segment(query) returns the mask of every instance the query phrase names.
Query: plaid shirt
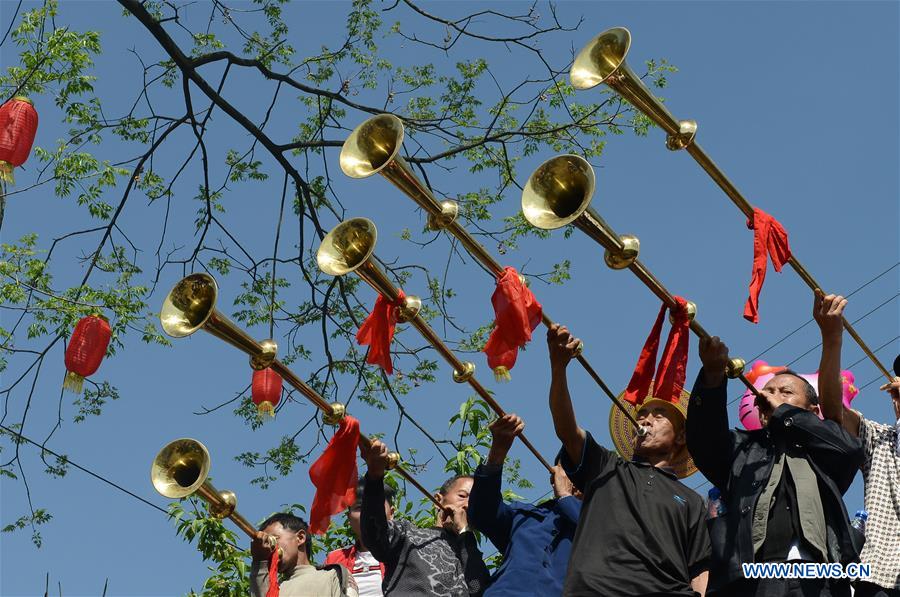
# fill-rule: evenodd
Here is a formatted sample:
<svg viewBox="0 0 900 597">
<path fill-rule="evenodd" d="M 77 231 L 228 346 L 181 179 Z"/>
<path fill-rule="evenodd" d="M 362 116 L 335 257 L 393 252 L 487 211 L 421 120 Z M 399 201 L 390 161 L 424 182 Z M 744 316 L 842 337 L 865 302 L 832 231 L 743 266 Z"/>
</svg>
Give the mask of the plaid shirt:
<svg viewBox="0 0 900 597">
<path fill-rule="evenodd" d="M 859 437 L 865 452 L 865 460 L 861 469 L 865 485 L 864 501 L 868 516 L 866 524 L 866 541 L 861 554 L 861 562 L 871 565 L 871 576 L 868 580 L 884 588 L 891 589 L 900 589 L 900 501 L 900 456 L 897 451 L 898 433 L 897 426 L 873 422 L 860 415 Z"/>
</svg>

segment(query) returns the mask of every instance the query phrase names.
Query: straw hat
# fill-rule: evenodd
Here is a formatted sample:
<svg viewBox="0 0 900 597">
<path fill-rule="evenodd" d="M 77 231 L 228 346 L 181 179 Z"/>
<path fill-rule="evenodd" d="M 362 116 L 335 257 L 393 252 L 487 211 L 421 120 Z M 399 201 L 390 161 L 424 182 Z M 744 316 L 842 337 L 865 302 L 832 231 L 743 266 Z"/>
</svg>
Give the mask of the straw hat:
<svg viewBox="0 0 900 597">
<path fill-rule="evenodd" d="M 611 437 L 617 451 L 625 460 L 631 460 L 634 452 L 634 438 L 636 434 L 634 427 L 622 411 L 614 405 L 610 410 L 609 424 Z M 635 419 L 639 410 L 650 405 L 663 404 L 675 411 L 686 421 L 687 409 L 690 393 L 682 389 L 678 404 L 654 398 L 652 386 L 648 396 L 641 405 L 635 406 L 623 399 L 624 391 L 617 396 L 621 403 Z M 688 477 L 699 470 L 694 464 L 693 459 L 685 446 L 671 465 L 677 477 L 682 478 Z"/>
</svg>

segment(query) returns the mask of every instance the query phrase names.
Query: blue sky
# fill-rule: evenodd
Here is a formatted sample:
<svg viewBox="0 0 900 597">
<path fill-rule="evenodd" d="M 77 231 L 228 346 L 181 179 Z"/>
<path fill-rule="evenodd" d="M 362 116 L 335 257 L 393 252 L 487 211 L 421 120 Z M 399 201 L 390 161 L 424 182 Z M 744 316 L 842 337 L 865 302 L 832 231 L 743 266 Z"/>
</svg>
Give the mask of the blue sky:
<svg viewBox="0 0 900 597">
<path fill-rule="evenodd" d="M 637 69 L 645 59 L 664 57 L 679 67 L 664 94 L 674 115 L 699 121 L 698 140 L 750 201 L 777 217 L 789 231 L 793 251 L 828 291 L 848 293 L 898 263 L 898 4 L 891 2 L 562 2 L 557 9 L 564 23 L 585 17 L 577 32 L 553 34 L 541 48 L 558 62 L 600 30 L 624 24 L 634 35 L 629 62 Z M 604 154 L 593 162 L 599 181 L 593 205 L 617 232 L 640 236 L 643 263 L 671 290 L 698 303 L 700 323 L 727 342 L 733 354 L 749 360 L 810 319 L 812 296 L 794 272 L 769 273 L 761 304 L 761 323 L 755 327 L 741 318 L 752 257 L 752 236 L 738 211 L 687 154 L 666 151 L 662 132 L 653 129 L 647 138 L 609 137 Z M 248 483 L 257 473 L 231 460 L 239 451 L 264 450 L 295 430 L 313 413 L 309 405 L 292 403 L 260 431 L 250 431 L 226 408 L 204 417 L 193 413 L 233 397 L 250 381 L 245 356 L 204 333 L 165 348 L 146 345 L 133 336 L 122 353 L 104 364 L 97 376 L 117 386 L 123 398 L 105 407 L 103 416 L 79 424 L 65 423 L 48 446 L 165 508 L 147 480 L 151 458 L 163 444 L 177 437 L 196 437 L 211 449 L 216 486 L 236 490 L 241 513 L 255 521 L 286 503 L 312 501 L 306 465 L 264 491 Z M 55 520 L 42 528 L 44 547 L 35 551 L 26 532 L 0 535 L 0 594 L 42 595 L 45 573 L 69 595 L 98 595 L 108 577 L 111 595 L 177 595 L 201 586 L 208 572 L 195 548 L 178 538 L 163 514 L 73 469 L 63 480 L 45 476 L 36 449 L 21 447 L 33 501 L 52 512 Z M 533 285 L 548 314 L 586 340 L 586 356 L 614 390 L 625 387 L 659 304 L 630 272 L 607 270 L 599 247 L 579 232 L 565 240 L 561 232 L 548 242 L 526 241 L 504 262 L 537 274 L 564 258 L 571 259 L 573 280 L 563 287 Z M 102 31 L 104 54 L 96 61 L 97 89 L 111 115 L 128 110 L 142 76 L 132 48 L 149 63 L 162 54 L 147 32 L 112 3 L 71 1 L 64 3 L 56 23 Z M 379 257 L 443 268 L 449 243 L 443 239 L 416 253 L 398 237 L 401 229 L 421 230 L 422 217 L 408 200 L 380 177 L 361 181 L 333 177 L 349 216 L 371 217 L 379 227 Z M 549 458 L 559 449 L 546 409 L 548 374 L 542 328 L 537 329 L 534 344 L 521 354 L 511 384 L 495 386 L 482 357 L 475 356 L 480 378 L 507 409 L 525 417 L 529 439 Z M 3 230 L 3 243 L 36 231 L 44 242 L 76 228 L 95 226 L 84 211 L 44 189 L 9 198 Z M 235 185 L 224 199 L 229 224 L 251 248 L 271 247 L 282 181 L 270 161 L 263 164 L 273 176 L 263 185 Z M 873 310 L 856 327 L 873 349 L 899 334 L 896 267 L 852 297 L 847 315 L 852 321 Z M 524 78 L 534 63 L 495 47 L 468 43 L 450 57 L 392 43 L 385 54 L 400 65 L 426 59 L 445 70 L 462 58 L 485 57 L 502 86 Z M 452 383 L 442 362 L 437 381 L 405 396 L 404 405 L 434 434 L 442 437 L 466 390 Z M 468 259 L 451 267 L 447 282 L 458 294 L 452 313 L 461 324 L 474 329 L 489 317 L 490 280 Z M 345 5 L 322 2 L 295 7 L 290 14 L 299 55 L 337 39 Z M 42 439 L 56 421 L 63 356 L 59 346 L 37 385 L 25 433 Z M 153 271 L 163 207 L 136 196 L 122 217 L 146 270 Z M 608 401 L 585 374 L 573 365 L 569 379 L 579 421 L 608 446 Z M 190 244 L 198 179 L 195 171 L 176 186 L 172 231 L 163 246 Z M 458 162 L 427 169 L 435 188 L 449 194 L 475 190 L 490 177 L 469 175 Z M 784 364 L 809 351 L 819 340 L 812 322 L 761 356 L 771 364 Z M 416 448 L 434 458 L 419 480 L 435 487 L 445 476 L 432 447 L 408 424 L 399 432 L 400 448 Z M 875 383 L 864 388 L 854 404 L 873 419 L 889 423 L 892 409 Z M 1 481 L 0 522 L 7 524 L 27 509 L 22 485 Z M 211 147 L 246 147 L 247 136 L 219 113 L 211 122 Z M 42 119 L 36 145 L 49 146 L 65 133 L 47 98 L 36 100 Z M 394 433 L 397 415 L 357 405 L 354 411 L 366 432 Z M 226 86 L 227 97 L 256 116 L 261 111 L 252 76 Z M 535 500 L 549 489 L 544 470 L 520 445 L 512 450 L 536 486 L 524 496 Z M 57 288 L 81 278 L 80 245 L 72 244 L 54 272 Z M 299 110 L 286 103 L 267 130 L 281 142 L 289 141 Z M 485 7 L 482 3 L 429 3 L 431 12 L 451 17 Z M 492 212 L 498 220 L 519 210 L 519 193 L 512 188 Z M 166 270 L 149 302 L 156 307 L 182 272 Z M 875 367 L 865 359 L 851 368 L 860 387 L 877 378 Z M 222 309 L 227 312 L 240 289 L 236 275 L 220 287 Z M 187 130 L 160 159 L 164 166 L 173 162 L 191 138 Z M 814 349 L 792 366 L 800 372 L 815 372 L 819 353 Z M 863 506 L 860 479 L 844 497 L 850 512 Z M 522 159 L 519 184 L 551 152 Z M 845 337 L 844 367 L 863 357 L 859 348 Z M 153 99 L 174 114 L 180 94 L 169 92 Z M 0 2 L 0 28 L 6 30 L 15 2 Z M 900 349 L 896 339 L 878 353 L 888 366 Z M 19 390 L 10 397 L 10 410 L 20 414 L 26 394 Z M 700 369 L 692 337 L 688 384 Z M 100 159 L 122 159 L 113 143 L 98 150 Z M 409 282 L 406 293 L 424 293 L 424 277 Z M 685 482 L 704 494 L 708 486 L 698 474 Z M 298 238 L 293 228 L 282 237 L 286 254 Z M 325 152 L 328 168 L 337 172 L 337 148 Z M 23 365 L 14 361 L 3 377 L 4 388 Z M 72 420 L 71 394 L 62 400 L 63 419 Z M 317 438 L 307 429 L 297 442 L 310 448 Z M 14 56 L 5 44 L 0 60 L 5 68 Z M 324 361 L 298 364 L 301 376 Z M 525 10 L 526 5 L 507 2 L 497 8 Z M 373 303 L 374 293 L 364 288 L 359 295 Z M 405 10 L 403 23 L 421 24 Z M 213 81 L 220 71 L 212 67 L 204 73 Z M 317 331 L 304 330 L 313 346 Z M 117 203 L 121 189 L 106 200 Z M 250 334 L 265 337 L 262 326 Z"/>
</svg>

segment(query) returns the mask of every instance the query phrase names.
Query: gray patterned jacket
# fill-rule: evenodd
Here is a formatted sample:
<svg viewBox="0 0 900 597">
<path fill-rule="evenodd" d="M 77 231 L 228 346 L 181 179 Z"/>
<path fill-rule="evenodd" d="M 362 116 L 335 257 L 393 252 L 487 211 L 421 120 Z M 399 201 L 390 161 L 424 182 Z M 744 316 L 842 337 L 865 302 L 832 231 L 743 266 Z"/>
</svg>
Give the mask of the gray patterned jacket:
<svg viewBox="0 0 900 597">
<path fill-rule="evenodd" d="M 473 532 L 457 535 L 439 528 L 420 528 L 405 520 L 388 521 L 385 515 L 383 483 L 381 479 L 371 482 L 367 477 L 362 501 L 361 524 L 362 540 L 376 559 L 385 564 L 386 572 L 383 583 L 384 595 L 405 596 L 464 597 L 481 595 L 486 587 L 490 576 L 483 560 Z"/>
</svg>

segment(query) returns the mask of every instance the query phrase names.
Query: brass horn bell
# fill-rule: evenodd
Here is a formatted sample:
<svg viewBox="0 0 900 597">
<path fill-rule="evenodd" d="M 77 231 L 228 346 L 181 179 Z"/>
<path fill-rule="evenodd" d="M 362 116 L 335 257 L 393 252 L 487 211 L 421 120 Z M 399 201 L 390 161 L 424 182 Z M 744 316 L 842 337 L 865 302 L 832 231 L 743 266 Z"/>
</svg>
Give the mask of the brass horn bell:
<svg viewBox="0 0 900 597">
<path fill-rule="evenodd" d="M 161 324 L 165 333 L 171 337 L 180 338 L 188 336 L 201 329 L 238 348 L 250 355 L 250 365 L 257 370 L 268 368 L 277 356 L 277 345 L 274 340 L 269 339 L 257 342 L 216 309 L 218 287 L 213 277 L 205 273 L 195 273 L 184 278 L 177 283 L 165 298 L 160 315 Z"/>
<path fill-rule="evenodd" d="M 340 276 L 350 273 L 355 273 L 372 286 L 381 294 L 391 300 L 396 300 L 398 295 L 396 289 L 383 272 L 371 259 L 377 240 L 377 230 L 373 222 L 365 218 L 354 218 L 343 222 L 330 231 L 323 240 L 317 252 L 317 265 L 324 273 L 334 276 Z M 408 322 L 414 319 L 421 309 L 421 299 L 415 296 L 405 296 L 403 303 L 397 310 L 397 317 L 399 322 Z"/>
<path fill-rule="evenodd" d="M 616 235 L 595 210 L 590 207 L 596 183 L 593 169 L 587 161 L 577 155 L 561 155 L 550 159 L 539 166 L 530 177 L 522 194 L 522 212 L 527 221 L 538 229 L 553 230 L 571 223 L 606 248 L 603 259 L 611 269 L 624 269 L 633 263 L 638 256 L 640 246 L 638 238 L 632 235 Z"/>
<path fill-rule="evenodd" d="M 561 155 L 550 159 L 539 166 L 529 178 L 522 195 L 522 212 L 527 221 L 537 228 L 550 230 L 573 224 L 605 248 L 604 262 L 612 269 L 630 268 L 660 298 L 669 304 L 675 302 L 670 293 L 638 262 L 639 242 L 636 236 L 618 235 L 590 206 L 595 184 L 593 169 L 587 161 L 576 155 Z M 736 378 L 742 374 L 745 364 L 741 358 L 731 358 L 727 369 L 729 377 Z M 702 338 L 709 335 L 695 320 L 697 307 L 692 302 L 687 307 L 693 330 Z"/>
<path fill-rule="evenodd" d="M 219 519 L 229 518 L 242 530 L 252 538 L 256 537 L 256 529 L 236 511 L 237 498 L 233 492 L 228 490 L 218 490 L 209 482 L 210 456 L 206 447 L 199 441 L 187 437 L 169 442 L 154 458 L 151 468 L 151 480 L 156 491 L 164 497 L 175 499 L 196 495 L 208 503 L 210 514 Z"/>
<path fill-rule="evenodd" d="M 626 59 L 631 43 L 631 35 L 627 28 L 621 27 L 614 27 L 599 34 L 583 47 L 575 59 L 569 74 L 570 82 L 575 89 L 582 90 L 590 89 L 602 83 L 607 84 L 659 126 L 667 133 L 667 147 L 672 150 L 682 149 L 693 142 L 697 129 L 697 123 L 692 120 L 677 120 L 653 94 L 627 64 Z"/>
<path fill-rule="evenodd" d="M 343 144 L 340 156 L 340 165 L 343 172 L 351 178 L 365 178 L 377 173 L 382 175 L 417 203 L 428 215 L 428 228 L 435 230 L 443 229 L 455 221 L 458 215 L 459 208 L 457 202 L 449 200 L 438 202 L 428 189 L 420 182 L 400 153 L 404 137 L 404 126 L 399 118 L 391 114 L 381 114 L 365 121 L 354 130 Z"/>
</svg>

